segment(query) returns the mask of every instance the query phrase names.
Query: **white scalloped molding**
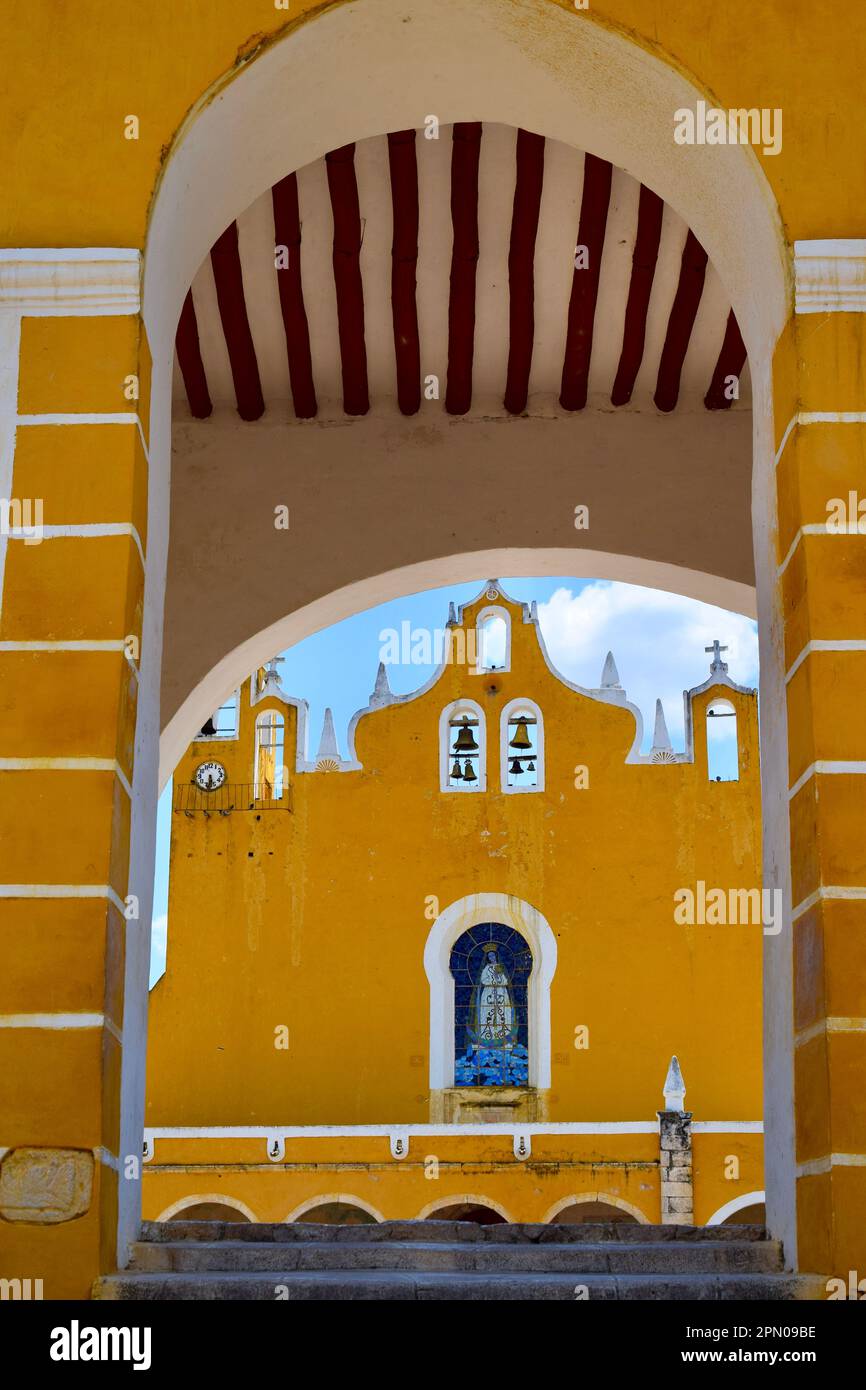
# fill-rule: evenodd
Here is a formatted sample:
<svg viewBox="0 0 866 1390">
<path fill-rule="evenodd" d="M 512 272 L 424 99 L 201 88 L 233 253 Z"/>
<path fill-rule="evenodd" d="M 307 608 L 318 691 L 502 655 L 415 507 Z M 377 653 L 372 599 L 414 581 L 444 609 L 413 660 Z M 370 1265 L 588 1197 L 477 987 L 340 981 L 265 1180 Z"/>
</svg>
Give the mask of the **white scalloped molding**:
<svg viewBox="0 0 866 1390">
<path fill-rule="evenodd" d="M 866 312 L 866 239 L 820 239 L 795 241 L 794 247 L 795 309 L 798 314 L 825 312 Z"/>
<path fill-rule="evenodd" d="M 13 248 L 0 250 L 0 307 L 11 308 L 28 315 L 122 315 L 138 313 L 140 308 L 141 254 L 136 248 Z"/>
</svg>

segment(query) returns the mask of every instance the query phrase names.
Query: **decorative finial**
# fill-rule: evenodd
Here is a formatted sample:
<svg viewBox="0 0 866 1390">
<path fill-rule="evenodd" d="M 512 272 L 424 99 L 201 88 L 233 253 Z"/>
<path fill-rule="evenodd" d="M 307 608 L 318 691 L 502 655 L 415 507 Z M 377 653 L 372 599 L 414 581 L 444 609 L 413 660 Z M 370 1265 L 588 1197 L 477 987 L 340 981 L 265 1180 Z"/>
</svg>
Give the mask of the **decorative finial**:
<svg viewBox="0 0 866 1390">
<path fill-rule="evenodd" d="M 710 667 L 710 675 L 726 675 L 728 671 L 728 664 L 721 661 L 721 652 L 729 650 L 727 646 L 722 646 L 718 639 L 714 639 L 713 645 L 704 649 L 706 653 L 711 654 L 713 658 Z"/>
<path fill-rule="evenodd" d="M 322 733 L 317 758 L 317 762 L 323 759 L 340 761 L 340 756 L 336 738 L 332 712 L 330 708 L 325 709 Z"/>
<path fill-rule="evenodd" d="M 686 1089 L 685 1084 L 677 1057 L 673 1055 L 671 1060 L 666 1077 L 663 1091 L 666 1110 L 683 1112 Z"/>
<path fill-rule="evenodd" d="M 622 689 L 618 672 L 612 652 L 608 651 L 601 676 L 601 681 L 600 688 L 605 689 Z"/>
<path fill-rule="evenodd" d="M 657 699 L 656 704 L 654 734 L 652 752 L 667 752 L 672 751 L 672 747 L 667 729 L 664 712 L 661 700 Z"/>
<path fill-rule="evenodd" d="M 537 602 L 534 598 L 530 604 L 530 616 L 532 622 L 538 622 Z"/>
<path fill-rule="evenodd" d="M 390 702 L 392 695 L 389 683 L 385 661 L 380 661 L 378 668 L 374 689 L 369 699 L 370 707 L 382 706 Z"/>
<path fill-rule="evenodd" d="M 285 659 L 281 656 L 276 656 L 265 664 L 264 673 L 264 677 L 262 685 L 262 693 L 272 687 L 279 687 L 280 683 L 279 676 L 277 669 L 278 665 L 283 664 Z"/>
</svg>

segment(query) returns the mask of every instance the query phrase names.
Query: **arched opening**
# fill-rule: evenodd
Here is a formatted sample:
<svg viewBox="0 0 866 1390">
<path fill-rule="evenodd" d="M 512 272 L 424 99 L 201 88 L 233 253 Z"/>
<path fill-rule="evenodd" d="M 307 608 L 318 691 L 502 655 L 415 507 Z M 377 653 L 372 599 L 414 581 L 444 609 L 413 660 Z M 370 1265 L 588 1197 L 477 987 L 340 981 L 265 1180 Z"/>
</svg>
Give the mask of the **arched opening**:
<svg viewBox="0 0 866 1390">
<path fill-rule="evenodd" d="M 719 1224 L 726 1225 L 733 1225 L 748 1224 L 764 1226 L 766 1221 L 766 1211 L 765 1204 L 761 1202 L 752 1204 L 744 1207 L 727 1217 Z"/>
<path fill-rule="evenodd" d="M 706 714 L 707 769 L 709 780 L 716 782 L 739 781 L 739 757 L 736 710 L 730 700 L 714 699 L 708 706 Z"/>
<path fill-rule="evenodd" d="M 481 707 L 473 701 L 464 699 L 458 701 L 444 709 L 440 720 L 439 755 L 440 777 L 440 790 L 452 792 L 485 792 L 487 787 L 487 766 L 486 717 Z"/>
<path fill-rule="evenodd" d="M 497 1225 L 506 1223 L 506 1218 L 497 1210 L 490 1206 L 477 1202 L 465 1201 L 444 1205 L 429 1214 L 425 1219 L 429 1221 L 451 1221 L 468 1222 L 480 1225 Z"/>
<path fill-rule="evenodd" d="M 510 702 L 503 710 L 501 721 L 500 744 L 500 763 L 501 789 L 505 792 L 533 792 L 544 789 L 545 781 L 545 744 L 544 723 L 541 709 L 532 701 L 519 699 Z"/>
<path fill-rule="evenodd" d="M 482 672 L 504 671 L 509 669 L 510 647 L 510 623 L 506 614 L 502 610 L 490 609 L 479 614 L 476 627 L 477 661 L 477 669 Z"/>
<path fill-rule="evenodd" d="M 632 1213 L 603 1200 L 594 1200 L 583 1202 L 575 1202 L 561 1209 L 555 1217 L 556 1224 L 576 1225 L 601 1223 L 610 1224 L 640 1224 Z"/>
<path fill-rule="evenodd" d="M 543 129 L 636 168 L 641 178 L 690 215 L 731 289 L 749 346 L 765 358 L 784 317 L 784 280 L 777 223 L 758 172 L 743 151 L 713 151 L 718 157 L 707 161 L 701 149 L 681 151 L 682 159 L 674 162 L 666 135 L 671 111 L 700 95 L 681 76 L 620 37 L 589 23 L 564 31 L 565 13 L 541 2 L 535 7 L 543 20 L 534 36 L 510 27 L 499 6 L 454 3 L 447 4 L 448 58 L 453 60 L 467 40 L 495 37 L 502 61 L 491 63 L 476 97 L 480 108 L 533 129 Z M 155 352 L 154 427 L 151 434 L 154 463 L 153 511 L 164 525 L 167 499 L 164 484 L 168 454 L 167 389 L 174 326 L 187 285 L 204 255 L 237 210 L 287 171 L 356 138 L 358 123 L 369 133 L 413 125 L 415 111 L 402 110 L 387 81 L 379 82 L 362 61 L 349 6 L 309 25 L 262 57 L 190 121 L 169 161 L 152 220 L 145 274 L 146 315 Z M 287 113 L 291 142 L 275 124 L 255 161 L 246 152 L 256 146 L 262 111 L 283 110 L 278 94 L 286 92 L 284 50 L 296 43 L 297 73 L 322 71 L 315 59 L 320 41 L 328 48 L 336 37 L 354 57 L 346 70 L 365 68 L 363 93 L 380 92 L 388 110 L 370 111 L 368 102 L 345 100 L 317 121 L 296 122 Z M 170 730 L 178 748 L 187 742 L 191 707 L 213 708 L 224 692 L 229 667 L 246 667 L 263 631 L 261 626 L 236 643 L 223 661 L 187 671 L 189 691 L 169 712 L 181 721 Z M 435 76 L 438 104 L 460 112 L 470 89 L 458 61 L 447 64 L 446 91 L 441 84 L 441 34 L 433 33 L 425 55 L 423 38 L 405 66 L 404 90 L 422 94 Z M 293 606 L 285 627 L 321 623 L 339 589 L 333 582 Z M 771 445 L 766 377 L 757 383 L 761 409 L 756 448 L 759 469 L 768 473 Z M 768 673 L 774 670 L 769 579 L 772 564 L 769 546 L 759 558 L 759 585 L 763 585 Z M 134 1068 L 129 1074 L 126 1111 L 129 1152 L 140 1127 L 140 1075 Z M 345 589 L 370 580 L 382 597 L 390 581 L 380 575 L 354 579 Z M 151 623 L 158 629 L 159 596 L 149 584 Z M 301 110 L 321 110 L 314 95 L 295 94 Z M 142 708 L 153 710 L 156 698 L 153 684 L 142 691 Z M 756 491 L 759 516 L 769 507 L 767 485 Z M 149 841 L 145 831 L 136 860 L 147 865 Z M 220 147 L 231 156 L 221 168 L 211 155 Z M 787 1124 L 784 1103 L 774 1119 L 781 1134 Z M 784 749 L 773 751 L 780 786 Z M 641 88 L 640 122 L 635 120 L 633 93 Z M 562 52 L 576 45 L 575 63 L 562 63 Z M 517 568 L 511 564 L 484 564 L 484 572 Z M 289 644 L 268 639 L 262 655 Z M 425 5 L 412 5 L 413 16 L 423 25 Z M 718 218 L 719 201 L 738 211 Z M 679 566 L 677 588 L 691 567 Z M 160 571 L 158 527 L 154 570 Z M 536 552 L 525 562 L 539 572 Z M 129 1010 L 130 1042 L 137 1022 Z M 142 815 L 152 819 L 153 806 L 144 805 Z M 549 53 L 557 52 L 560 60 L 547 64 Z M 442 562 L 437 557 L 424 582 Z"/>
<path fill-rule="evenodd" d="M 294 1224 L 321 1224 L 335 1226 L 377 1225 L 377 1218 L 369 1211 L 356 1204 L 345 1201 L 326 1201 L 312 1206 L 293 1218 Z"/>
<path fill-rule="evenodd" d="M 208 1221 L 234 1223 L 249 1223 L 251 1218 L 235 1207 L 225 1203 L 213 1202 L 202 1202 L 192 1204 L 176 1212 L 166 1219 L 170 1221 Z"/>
</svg>

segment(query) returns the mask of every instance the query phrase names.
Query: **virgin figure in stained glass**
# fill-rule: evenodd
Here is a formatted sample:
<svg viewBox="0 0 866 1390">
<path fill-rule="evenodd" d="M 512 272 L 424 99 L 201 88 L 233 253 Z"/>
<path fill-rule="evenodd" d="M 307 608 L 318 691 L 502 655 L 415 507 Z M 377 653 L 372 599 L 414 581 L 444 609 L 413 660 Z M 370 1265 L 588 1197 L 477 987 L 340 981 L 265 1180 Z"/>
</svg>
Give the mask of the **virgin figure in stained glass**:
<svg viewBox="0 0 866 1390">
<path fill-rule="evenodd" d="M 476 1042 L 488 1047 L 501 1047 L 516 1038 L 516 1024 L 514 1004 L 508 973 L 498 959 L 495 944 L 489 943 L 485 951 L 486 962 L 481 972 L 480 979 L 474 993 L 471 1026 Z"/>
<path fill-rule="evenodd" d="M 450 967 L 454 982 L 455 1023 L 455 1086 L 527 1086 L 529 1082 L 528 1021 L 528 979 L 532 969 L 532 956 L 526 942 L 516 930 L 501 923 L 481 923 L 468 930 L 454 943 L 450 958 Z"/>
</svg>

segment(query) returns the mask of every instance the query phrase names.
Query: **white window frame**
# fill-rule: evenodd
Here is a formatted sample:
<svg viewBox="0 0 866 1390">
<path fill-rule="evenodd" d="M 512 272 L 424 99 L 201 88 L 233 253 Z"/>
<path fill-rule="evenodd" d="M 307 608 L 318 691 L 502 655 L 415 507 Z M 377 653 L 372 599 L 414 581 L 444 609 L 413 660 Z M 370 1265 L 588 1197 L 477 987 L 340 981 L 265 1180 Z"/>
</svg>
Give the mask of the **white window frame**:
<svg viewBox="0 0 866 1390">
<path fill-rule="evenodd" d="M 500 720 L 500 789 L 507 794 L 532 794 L 545 790 L 545 747 L 544 724 L 541 710 L 535 702 L 529 699 L 515 698 L 507 703 L 503 708 Z M 536 786 L 508 785 L 508 763 L 513 755 L 508 752 L 508 735 L 509 721 L 517 711 L 531 712 L 536 719 Z"/>
<path fill-rule="evenodd" d="M 451 794 L 470 794 L 487 791 L 487 760 L 486 719 L 483 709 L 474 701 L 462 698 L 446 706 L 440 715 L 439 736 L 440 758 L 440 791 Z M 450 785 L 450 738 L 451 720 L 464 714 L 477 718 L 477 740 L 479 747 L 477 762 L 478 779 L 475 784 Z"/>
<path fill-rule="evenodd" d="M 511 645 L 512 632 L 511 621 L 511 615 L 508 609 L 499 604 L 491 604 L 478 613 L 475 624 L 476 660 L 472 673 L 476 675 L 497 675 L 501 673 L 510 671 Z M 506 630 L 505 658 L 504 664 L 493 669 L 480 664 L 483 645 L 481 631 L 485 621 L 495 617 L 504 621 Z"/>
</svg>

